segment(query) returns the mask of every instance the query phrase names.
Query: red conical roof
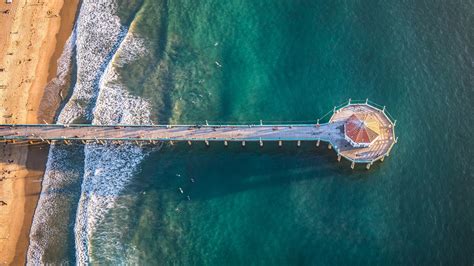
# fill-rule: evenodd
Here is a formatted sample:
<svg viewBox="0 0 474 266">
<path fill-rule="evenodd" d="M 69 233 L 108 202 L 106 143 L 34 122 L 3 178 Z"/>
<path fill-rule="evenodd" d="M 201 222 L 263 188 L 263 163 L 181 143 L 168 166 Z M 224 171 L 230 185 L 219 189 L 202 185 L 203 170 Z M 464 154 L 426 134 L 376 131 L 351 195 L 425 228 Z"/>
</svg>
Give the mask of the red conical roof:
<svg viewBox="0 0 474 266">
<path fill-rule="evenodd" d="M 352 114 L 348 119 L 345 124 L 345 132 L 346 136 L 350 138 L 353 142 L 358 143 L 372 143 L 379 135 L 380 131 L 379 129 L 380 125 L 378 121 L 372 114 L 365 113 L 363 114 Z"/>
</svg>

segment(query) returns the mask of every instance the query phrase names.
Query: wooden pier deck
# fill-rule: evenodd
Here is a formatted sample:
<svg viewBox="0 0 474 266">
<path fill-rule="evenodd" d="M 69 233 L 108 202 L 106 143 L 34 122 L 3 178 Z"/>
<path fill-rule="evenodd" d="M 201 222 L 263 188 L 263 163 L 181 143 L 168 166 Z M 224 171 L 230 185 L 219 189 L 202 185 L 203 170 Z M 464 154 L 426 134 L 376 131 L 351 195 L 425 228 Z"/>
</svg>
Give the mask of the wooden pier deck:
<svg viewBox="0 0 474 266">
<path fill-rule="evenodd" d="M 230 142 L 241 142 L 244 147 L 246 142 L 259 142 L 261 146 L 270 141 L 277 142 L 281 145 L 285 141 L 295 141 L 299 144 L 303 141 L 314 141 L 318 147 L 320 142 L 327 142 L 330 149 L 334 148 L 339 160 L 343 157 L 355 163 L 372 163 L 387 156 L 395 142 L 394 123 L 384 114 L 384 110 L 380 110 L 367 104 L 348 104 L 335 110 L 328 123 L 301 124 L 295 125 L 229 125 L 225 126 L 217 125 L 145 125 L 137 126 L 109 125 L 105 126 L 97 125 L 0 125 L 0 141 L 10 143 L 31 143 L 39 142 L 73 144 L 79 142 L 86 144 L 90 143 L 105 144 L 120 144 L 125 142 L 138 143 L 175 142 L 184 141 L 190 144 L 194 142 L 204 142 L 209 145 L 213 142 L 222 142 L 226 145 Z M 344 124 L 353 113 L 374 113 L 380 122 L 380 129 L 381 135 L 373 145 L 364 148 L 354 147 L 345 139 L 344 130 Z"/>
</svg>

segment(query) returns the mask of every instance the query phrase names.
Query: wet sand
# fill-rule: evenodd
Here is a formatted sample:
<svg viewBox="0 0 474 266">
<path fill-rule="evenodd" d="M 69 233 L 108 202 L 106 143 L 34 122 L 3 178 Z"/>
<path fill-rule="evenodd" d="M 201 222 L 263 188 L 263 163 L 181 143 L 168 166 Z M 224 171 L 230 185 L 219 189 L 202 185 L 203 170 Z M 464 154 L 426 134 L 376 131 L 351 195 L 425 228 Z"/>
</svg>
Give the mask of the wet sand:
<svg viewBox="0 0 474 266">
<path fill-rule="evenodd" d="M 0 71 L 0 123 L 43 123 L 43 119 L 49 122 L 53 120 L 55 111 L 60 103 L 59 93 L 57 91 L 57 102 L 46 98 L 44 91 L 47 84 L 56 76 L 57 62 L 71 33 L 79 0 L 68 1 L 65 5 L 63 0 L 45 1 L 18 0 L 11 4 L 0 3 L 0 12 L 8 10 L 8 12 L 0 13 Z M 7 205 L 0 206 L 0 265 L 13 264 L 24 264 L 29 241 L 29 233 L 34 213 L 41 189 L 41 182 L 47 158 L 48 146 L 9 146 L 1 145 L 0 150 L 0 200 Z M 45 105 L 44 101 L 51 101 Z M 49 109 L 47 112 L 40 109 Z"/>
</svg>

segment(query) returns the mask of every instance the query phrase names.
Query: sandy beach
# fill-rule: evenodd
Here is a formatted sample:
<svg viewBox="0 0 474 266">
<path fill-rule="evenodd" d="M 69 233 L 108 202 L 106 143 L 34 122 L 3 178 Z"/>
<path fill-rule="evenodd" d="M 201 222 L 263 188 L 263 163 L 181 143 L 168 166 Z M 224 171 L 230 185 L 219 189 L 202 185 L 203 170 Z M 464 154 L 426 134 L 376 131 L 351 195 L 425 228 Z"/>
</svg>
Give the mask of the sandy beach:
<svg viewBox="0 0 474 266">
<path fill-rule="evenodd" d="M 57 62 L 72 29 L 79 0 L 74 0 L 66 2 L 62 0 L 46 1 L 33 0 L 17 0 L 12 4 L 0 3 L 0 75 L 0 123 L 38 123 L 51 122 L 54 117 L 54 111 L 39 110 L 47 105 L 49 110 L 55 110 L 60 102 L 60 97 L 49 105 L 41 104 L 45 97 L 44 90 L 47 84 L 56 76 Z M 29 241 L 29 233 L 34 212 L 41 188 L 41 183 L 48 152 L 48 146 L 24 146 L 0 145 L 0 265 L 19 264 L 25 264 L 26 254 Z"/>
</svg>

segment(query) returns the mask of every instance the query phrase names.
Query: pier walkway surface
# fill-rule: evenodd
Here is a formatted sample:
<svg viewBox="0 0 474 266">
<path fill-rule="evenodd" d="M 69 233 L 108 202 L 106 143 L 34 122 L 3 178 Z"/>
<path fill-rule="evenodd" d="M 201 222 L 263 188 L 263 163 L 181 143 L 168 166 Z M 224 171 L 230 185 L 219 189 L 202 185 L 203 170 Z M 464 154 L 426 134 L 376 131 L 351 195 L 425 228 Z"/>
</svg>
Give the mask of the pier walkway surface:
<svg viewBox="0 0 474 266">
<path fill-rule="evenodd" d="M 170 125 L 141 125 L 137 126 L 125 125 L 50 125 L 46 124 L 38 125 L 0 125 L 0 142 L 33 144 L 38 142 L 71 144 L 77 142 L 103 144 L 121 144 L 125 142 L 137 144 L 149 143 L 187 141 L 190 145 L 196 141 L 203 142 L 209 146 L 211 142 L 223 142 L 227 146 L 228 142 L 235 141 L 241 142 L 244 147 L 246 142 L 259 142 L 262 147 L 264 142 L 275 141 L 281 146 L 284 141 L 295 141 L 299 147 L 302 141 L 314 141 L 318 147 L 321 141 L 328 143 L 328 148 L 334 148 L 339 160 L 343 157 L 355 163 L 367 163 L 371 164 L 375 161 L 384 159 L 389 153 L 396 140 L 394 130 L 395 124 L 385 114 L 385 109 L 381 110 L 366 103 L 362 104 L 353 104 L 349 103 L 339 108 L 334 108 L 332 116 L 327 123 L 319 124 L 319 120 L 315 124 L 275 125 Z M 378 122 L 377 139 L 368 147 L 356 147 L 348 141 L 344 128 L 347 121 L 354 114 L 371 114 Z"/>
</svg>

